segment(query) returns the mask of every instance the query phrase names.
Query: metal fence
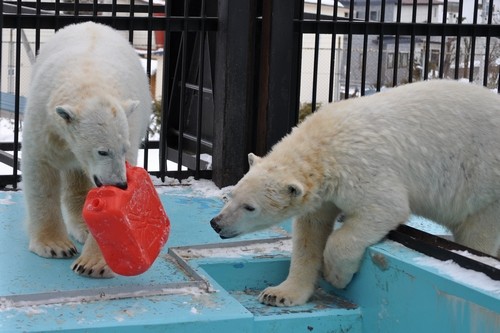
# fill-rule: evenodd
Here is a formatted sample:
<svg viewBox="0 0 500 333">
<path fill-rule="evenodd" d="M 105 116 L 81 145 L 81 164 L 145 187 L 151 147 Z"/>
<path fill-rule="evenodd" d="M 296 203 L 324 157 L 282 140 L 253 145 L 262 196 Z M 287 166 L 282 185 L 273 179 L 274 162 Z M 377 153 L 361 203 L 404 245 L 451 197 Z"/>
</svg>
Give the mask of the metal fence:
<svg viewBox="0 0 500 333">
<path fill-rule="evenodd" d="M 160 177 L 186 178 L 190 176 L 211 178 L 210 164 L 212 128 L 211 121 L 202 122 L 204 113 L 213 114 L 213 103 L 211 81 L 213 75 L 211 65 L 205 66 L 213 54 L 213 33 L 217 30 L 216 2 L 194 1 L 179 2 L 137 1 L 104 1 L 72 0 L 38 1 L 0 1 L 2 8 L 0 23 L 2 27 L 1 44 L 1 99 L 3 122 L 2 131 L 12 131 L 11 135 L 2 132 L 2 137 L 9 137 L 11 142 L 0 142 L 0 161 L 13 169 L 10 175 L 1 175 L 0 185 L 12 184 L 15 188 L 19 177 L 19 154 L 24 102 L 29 85 L 31 68 L 39 48 L 60 28 L 66 25 L 90 20 L 109 25 L 121 31 L 129 39 L 143 59 L 144 68 L 150 79 L 154 110 L 154 118 L 150 124 L 149 135 L 140 154 L 143 158 L 141 164 L 152 173 Z"/>
<path fill-rule="evenodd" d="M 2 33 L 0 41 L 0 125 L 0 187 L 16 188 L 21 174 L 19 161 L 22 156 L 20 134 L 31 65 L 40 46 L 58 29 L 68 24 L 90 20 L 106 24 L 124 32 L 141 56 L 150 79 L 156 117 L 150 125 L 150 133 L 141 150 L 142 165 L 158 177 L 186 178 L 190 176 L 210 178 L 219 186 L 234 184 L 247 169 L 246 154 L 251 151 L 264 154 L 295 125 L 300 116 L 327 103 L 374 93 L 383 89 L 420 80 L 439 78 L 462 79 L 484 85 L 498 92 L 500 60 L 500 16 L 492 0 L 375 0 L 371 1 L 293 0 L 177 0 L 173 1 L 143 0 L 93 0 L 11 1 L 0 0 Z"/>
</svg>

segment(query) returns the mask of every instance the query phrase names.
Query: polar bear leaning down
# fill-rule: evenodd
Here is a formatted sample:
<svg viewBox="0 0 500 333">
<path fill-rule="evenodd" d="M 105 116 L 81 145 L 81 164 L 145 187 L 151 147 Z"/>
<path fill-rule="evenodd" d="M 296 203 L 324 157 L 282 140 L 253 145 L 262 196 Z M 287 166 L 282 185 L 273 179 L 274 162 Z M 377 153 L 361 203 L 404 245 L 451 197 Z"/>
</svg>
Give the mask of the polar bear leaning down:
<svg viewBox="0 0 500 333">
<path fill-rule="evenodd" d="M 411 213 L 431 219 L 449 228 L 457 242 L 495 256 L 500 254 L 500 97 L 481 86 L 444 80 L 436 80 L 405 85 L 368 97 L 348 100 L 328 105 L 309 117 L 284 138 L 262 159 L 250 153 L 249 158 L 250 169 L 232 190 L 229 201 L 218 215 L 212 219 L 211 225 L 222 238 L 229 238 L 273 225 L 294 216 L 291 266 L 287 279 L 278 286 L 265 289 L 259 296 L 260 302 L 277 306 L 291 306 L 305 303 L 313 293 L 320 271 L 334 287 L 345 288 L 359 268 L 361 259 L 367 247 L 380 241 L 388 232 L 407 220 Z M 340 212 L 345 213 L 345 221 L 342 227 L 332 232 L 333 221 Z"/>
<path fill-rule="evenodd" d="M 151 98 L 148 81 L 138 56 L 127 40 L 114 30 L 106 26 L 89 22 L 65 27 L 57 32 L 49 42 L 42 46 L 34 67 L 25 117 L 23 135 L 22 175 L 27 209 L 27 224 L 30 240 L 29 249 L 40 256 L 58 258 L 71 257 L 77 254 L 76 248 L 68 236 L 67 230 L 77 240 L 85 243 L 81 256 L 71 266 L 76 273 L 93 277 L 109 277 L 114 275 L 106 264 L 94 239 L 88 232 L 82 217 L 83 204 L 88 191 L 94 186 L 113 185 L 123 188 L 127 186 L 125 161 L 136 164 L 139 145 L 146 132 L 151 112 Z M 66 213 L 63 222 L 63 206 Z"/>
</svg>

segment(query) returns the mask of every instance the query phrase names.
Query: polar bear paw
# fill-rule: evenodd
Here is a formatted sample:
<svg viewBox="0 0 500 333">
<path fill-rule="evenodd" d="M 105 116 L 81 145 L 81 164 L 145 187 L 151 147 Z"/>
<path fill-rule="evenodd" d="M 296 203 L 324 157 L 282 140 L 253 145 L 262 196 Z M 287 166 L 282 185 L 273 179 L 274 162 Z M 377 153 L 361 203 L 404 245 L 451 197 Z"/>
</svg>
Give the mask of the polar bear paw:
<svg viewBox="0 0 500 333">
<path fill-rule="evenodd" d="M 29 250 L 42 257 L 49 258 L 70 258 L 77 254 L 78 251 L 72 242 L 66 237 L 62 237 L 58 238 L 44 239 L 34 238 L 30 239 Z"/>
<path fill-rule="evenodd" d="M 89 277 L 96 278 L 110 278 L 114 277 L 114 274 L 102 257 L 91 257 L 83 255 L 72 263 L 71 268 L 76 274 Z"/>
<path fill-rule="evenodd" d="M 258 298 L 261 303 L 268 305 L 280 307 L 284 307 L 301 305 L 307 302 L 314 290 L 309 290 L 301 286 L 292 286 L 286 283 L 286 281 L 281 284 L 277 286 L 273 287 L 269 287 L 261 292 Z"/>
</svg>

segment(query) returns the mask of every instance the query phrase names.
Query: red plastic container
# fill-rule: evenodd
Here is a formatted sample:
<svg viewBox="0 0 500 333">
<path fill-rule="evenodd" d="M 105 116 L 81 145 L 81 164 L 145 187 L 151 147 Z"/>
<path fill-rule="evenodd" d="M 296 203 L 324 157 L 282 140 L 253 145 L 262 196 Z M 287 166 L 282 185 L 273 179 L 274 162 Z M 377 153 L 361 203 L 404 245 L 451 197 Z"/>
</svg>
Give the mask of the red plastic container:
<svg viewBox="0 0 500 333">
<path fill-rule="evenodd" d="M 109 267 L 117 274 L 128 276 L 138 275 L 146 271 L 152 265 L 168 238 L 170 229 L 170 222 L 164 210 L 158 195 L 147 171 L 139 167 L 132 167 L 127 163 L 127 176 L 128 188 L 123 190 L 113 186 L 102 186 L 98 188 L 94 188 L 88 193 L 83 210 L 83 217 L 88 226 L 89 230 L 96 240 Z"/>
</svg>

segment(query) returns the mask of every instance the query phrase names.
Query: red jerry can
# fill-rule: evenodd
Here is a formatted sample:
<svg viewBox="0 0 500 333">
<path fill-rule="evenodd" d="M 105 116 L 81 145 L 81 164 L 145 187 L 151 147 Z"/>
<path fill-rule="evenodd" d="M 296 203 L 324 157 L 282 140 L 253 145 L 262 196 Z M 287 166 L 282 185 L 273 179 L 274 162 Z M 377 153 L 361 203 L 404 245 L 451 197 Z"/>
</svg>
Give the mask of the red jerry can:
<svg viewBox="0 0 500 333">
<path fill-rule="evenodd" d="M 83 209 L 83 217 L 91 233 L 97 242 L 109 267 L 117 274 L 128 276 L 138 275 L 146 271 L 154 262 L 168 238 L 170 229 L 170 222 L 148 173 L 144 168 L 130 166 L 127 162 L 126 169 L 128 188 L 124 190 L 111 186 L 102 186 L 89 191 Z"/>
</svg>

